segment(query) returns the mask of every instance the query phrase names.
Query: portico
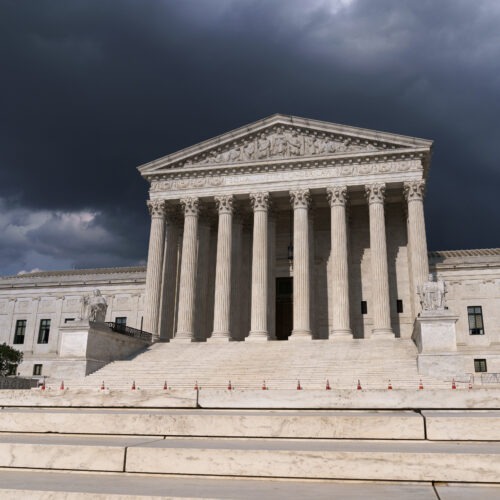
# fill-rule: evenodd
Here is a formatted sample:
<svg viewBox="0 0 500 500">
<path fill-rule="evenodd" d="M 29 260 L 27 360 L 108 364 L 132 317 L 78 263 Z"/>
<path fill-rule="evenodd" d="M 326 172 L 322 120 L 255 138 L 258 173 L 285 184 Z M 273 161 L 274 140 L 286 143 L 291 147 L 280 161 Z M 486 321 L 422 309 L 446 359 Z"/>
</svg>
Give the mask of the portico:
<svg viewBox="0 0 500 500">
<path fill-rule="evenodd" d="M 293 316 L 290 340 L 408 337 L 419 306 L 415 289 L 427 279 L 428 268 L 423 205 L 423 195 L 431 145 L 430 141 L 279 115 L 274 116 L 139 167 L 139 171 L 150 183 L 151 228 L 146 281 L 145 328 L 161 340 L 188 341 L 266 341 L 275 339 L 276 305 L 276 279 L 289 277 L 293 280 Z"/>
</svg>

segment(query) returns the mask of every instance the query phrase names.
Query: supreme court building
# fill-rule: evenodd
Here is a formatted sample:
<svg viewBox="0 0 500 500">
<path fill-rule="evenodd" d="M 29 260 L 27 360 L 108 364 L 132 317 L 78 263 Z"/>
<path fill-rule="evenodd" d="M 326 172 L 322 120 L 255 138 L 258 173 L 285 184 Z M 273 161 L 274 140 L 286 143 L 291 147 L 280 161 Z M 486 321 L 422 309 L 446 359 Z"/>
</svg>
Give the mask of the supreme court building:
<svg viewBox="0 0 500 500">
<path fill-rule="evenodd" d="M 453 314 L 457 338 L 450 350 L 467 352 L 469 366 L 477 356 L 490 362 L 489 369 L 500 373 L 500 249 L 428 252 L 425 233 L 424 198 L 433 141 L 288 116 L 275 115 L 140 166 L 138 171 L 150 185 L 148 205 L 151 221 L 147 267 L 44 272 L 0 278 L 0 339 L 25 351 L 25 373 L 41 365 L 49 376 L 63 349 L 60 334 L 78 315 L 81 297 L 97 287 L 108 302 L 107 321 L 118 321 L 151 334 L 156 342 L 292 341 L 412 338 L 421 309 L 420 287 L 428 281 L 430 272 L 447 283 L 447 314 Z M 40 337 L 41 322 L 49 319 L 52 334 Z"/>
<path fill-rule="evenodd" d="M 253 340 L 334 338 L 410 337 L 419 305 L 416 288 L 427 280 L 429 272 L 423 203 L 425 184 L 431 153 L 431 141 L 279 115 L 274 116 L 139 167 L 139 171 L 150 184 L 151 231 L 145 294 L 145 328 L 161 339 L 188 340 Z"/>
</svg>

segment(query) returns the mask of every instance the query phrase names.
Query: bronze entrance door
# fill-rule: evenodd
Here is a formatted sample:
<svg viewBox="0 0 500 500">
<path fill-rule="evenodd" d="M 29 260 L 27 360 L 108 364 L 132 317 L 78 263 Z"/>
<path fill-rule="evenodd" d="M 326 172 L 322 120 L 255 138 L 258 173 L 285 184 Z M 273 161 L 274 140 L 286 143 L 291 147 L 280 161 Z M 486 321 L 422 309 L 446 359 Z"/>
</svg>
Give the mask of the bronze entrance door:
<svg viewBox="0 0 500 500">
<path fill-rule="evenodd" d="M 293 326 L 293 278 L 290 277 L 276 278 L 276 336 L 277 340 L 287 340 L 291 333 Z"/>
</svg>

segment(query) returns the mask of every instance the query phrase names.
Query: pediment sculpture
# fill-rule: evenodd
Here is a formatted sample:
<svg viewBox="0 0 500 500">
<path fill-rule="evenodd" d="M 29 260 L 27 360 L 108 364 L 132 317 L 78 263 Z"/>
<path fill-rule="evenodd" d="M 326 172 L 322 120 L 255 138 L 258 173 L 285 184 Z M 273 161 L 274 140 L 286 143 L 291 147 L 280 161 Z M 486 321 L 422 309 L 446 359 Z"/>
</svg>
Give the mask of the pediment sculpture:
<svg viewBox="0 0 500 500">
<path fill-rule="evenodd" d="M 372 141 L 323 132 L 303 129 L 296 127 L 287 127 L 278 125 L 247 136 L 241 139 L 196 155 L 184 161 L 181 165 L 227 164 L 251 161 L 283 159 L 301 157 L 327 156 L 335 154 L 379 151 L 387 148 L 387 144 L 378 143 L 374 145 Z M 390 144 L 389 149 L 395 147 Z"/>
</svg>

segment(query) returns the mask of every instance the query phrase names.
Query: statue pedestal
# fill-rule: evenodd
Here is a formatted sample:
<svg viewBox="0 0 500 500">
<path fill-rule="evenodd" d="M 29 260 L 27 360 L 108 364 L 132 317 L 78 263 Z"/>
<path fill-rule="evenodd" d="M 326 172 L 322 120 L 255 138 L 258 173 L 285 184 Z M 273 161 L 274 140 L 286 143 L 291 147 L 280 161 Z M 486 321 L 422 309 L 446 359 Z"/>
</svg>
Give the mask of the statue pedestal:
<svg viewBox="0 0 500 500">
<path fill-rule="evenodd" d="M 457 349 L 455 324 L 459 317 L 445 310 L 435 310 L 433 311 L 424 311 L 416 318 L 412 338 L 417 346 L 419 353 L 448 352 L 455 352 Z"/>
<path fill-rule="evenodd" d="M 432 311 L 424 311 L 416 318 L 412 338 L 418 349 L 418 369 L 421 374 L 441 377 L 444 376 L 461 376 L 464 372 L 464 360 L 457 352 L 456 332 L 455 325 L 459 317 L 446 310 L 434 310 Z"/>
</svg>

